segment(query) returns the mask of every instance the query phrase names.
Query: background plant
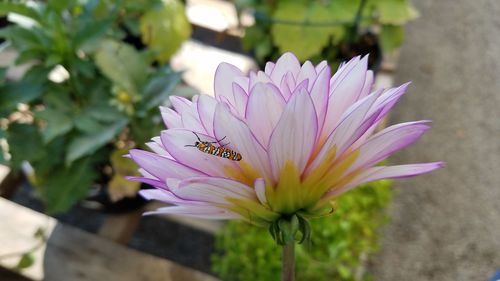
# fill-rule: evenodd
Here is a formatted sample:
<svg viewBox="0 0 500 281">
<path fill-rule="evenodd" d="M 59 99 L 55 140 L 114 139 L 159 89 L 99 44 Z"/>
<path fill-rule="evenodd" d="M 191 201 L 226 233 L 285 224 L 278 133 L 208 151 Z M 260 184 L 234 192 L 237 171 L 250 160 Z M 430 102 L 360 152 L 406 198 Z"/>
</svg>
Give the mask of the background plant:
<svg viewBox="0 0 500 281">
<path fill-rule="evenodd" d="M 249 9 L 253 11 L 256 19 L 255 24 L 246 29 L 243 44 L 245 48 L 253 50 L 257 59 L 261 64 L 269 60 L 274 60 L 282 53 L 289 51 L 294 52 L 301 61 L 308 59 L 315 61 L 324 60 L 332 61 L 347 58 L 339 58 L 339 54 L 342 48 L 347 48 L 349 44 L 356 42 L 365 31 L 378 31 L 380 44 L 385 52 L 389 52 L 400 46 L 404 39 L 403 25 L 419 15 L 408 0 L 315 0 L 311 1 L 303 0 L 294 1 L 290 0 L 235 0 L 239 10 Z"/>
<path fill-rule="evenodd" d="M 312 234 L 312 241 L 310 245 L 298 245 L 297 250 L 297 280 L 340 280 L 344 281 L 369 280 L 369 276 L 362 271 L 360 267 L 368 256 L 378 249 L 378 227 L 387 221 L 384 209 L 392 198 L 391 181 L 384 180 L 360 187 L 340 197 L 337 201 L 337 208 L 332 216 L 311 220 Z M 255 280 L 270 281 L 279 280 L 281 271 L 281 253 L 279 247 L 264 228 L 257 228 L 245 223 L 232 221 L 226 225 L 216 241 L 216 246 L 219 253 L 213 256 L 213 269 L 223 280 L 246 281 Z"/>
<path fill-rule="evenodd" d="M 17 171 L 24 165 L 34 167 L 29 177 L 44 201 L 49 213 L 63 212 L 86 195 L 92 183 L 111 181 L 111 189 L 115 188 L 116 199 L 132 194 L 139 188 L 138 184 L 116 180 L 122 173 L 130 175 L 128 159 L 117 156 L 128 148 L 144 143 L 162 127 L 157 113 L 157 106 L 163 102 L 180 79 L 180 74 L 172 71 L 165 63 L 191 32 L 182 3 L 176 0 L 136 1 L 87 0 L 81 1 L 50 0 L 45 2 L 11 1 L 0 3 L 0 16 L 7 16 L 12 24 L 0 30 L 0 38 L 6 39 L 2 48 L 13 47 L 18 54 L 15 64 L 29 63 L 30 67 L 20 80 L 12 81 L 6 78 L 7 68 L 0 69 L 0 113 L 1 123 L 0 138 L 4 139 L 3 151 L 0 155 L 0 160 Z M 102 170 L 108 170 L 107 175 L 102 175 Z M 112 169 L 102 169 L 107 166 Z"/>
</svg>

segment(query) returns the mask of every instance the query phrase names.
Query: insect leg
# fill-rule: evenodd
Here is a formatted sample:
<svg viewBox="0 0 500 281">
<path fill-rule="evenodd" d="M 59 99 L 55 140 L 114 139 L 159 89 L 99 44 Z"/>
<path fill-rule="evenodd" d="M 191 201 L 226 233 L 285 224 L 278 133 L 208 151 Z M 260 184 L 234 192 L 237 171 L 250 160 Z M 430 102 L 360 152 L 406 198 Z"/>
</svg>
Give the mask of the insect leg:
<svg viewBox="0 0 500 281">
<path fill-rule="evenodd" d="M 222 139 L 218 140 L 216 138 L 216 141 L 212 142 L 208 142 L 211 143 L 219 143 L 227 137 L 225 135 Z"/>
</svg>

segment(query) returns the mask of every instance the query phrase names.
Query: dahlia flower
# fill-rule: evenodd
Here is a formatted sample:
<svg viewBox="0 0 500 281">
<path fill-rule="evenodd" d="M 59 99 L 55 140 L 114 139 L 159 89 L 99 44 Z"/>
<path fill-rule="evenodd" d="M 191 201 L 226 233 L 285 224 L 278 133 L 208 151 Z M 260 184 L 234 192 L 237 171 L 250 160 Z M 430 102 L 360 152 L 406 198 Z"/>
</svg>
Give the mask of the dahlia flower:
<svg viewBox="0 0 500 281">
<path fill-rule="evenodd" d="M 220 64 L 215 74 L 214 97 L 203 95 L 196 96 L 191 100 L 175 96 L 169 97 L 174 109 L 160 107 L 161 113 L 167 129 L 147 144 L 152 152 L 135 149 L 130 151 L 130 156 L 140 167 L 141 177 L 129 177 L 129 180 L 138 181 L 154 186 L 156 189 L 142 190 L 141 195 L 148 199 L 154 199 L 171 204 L 148 214 L 176 214 L 211 219 L 242 219 L 257 225 L 270 226 L 281 218 L 296 215 L 303 219 L 329 214 L 336 197 L 363 183 L 389 178 L 404 178 L 426 173 L 441 167 L 441 162 L 387 166 L 376 165 L 392 154 L 416 141 L 429 129 L 429 121 L 419 121 L 397 124 L 376 132 L 375 128 L 406 91 L 408 84 L 385 90 L 373 90 L 373 72 L 367 69 L 367 57 L 357 57 L 339 67 L 332 77 L 330 68 L 325 61 L 315 65 L 308 61 L 301 65 L 293 54 L 285 53 L 274 63 L 268 61 L 264 71 L 252 72 L 247 76 L 234 66 L 226 63 Z"/>
</svg>

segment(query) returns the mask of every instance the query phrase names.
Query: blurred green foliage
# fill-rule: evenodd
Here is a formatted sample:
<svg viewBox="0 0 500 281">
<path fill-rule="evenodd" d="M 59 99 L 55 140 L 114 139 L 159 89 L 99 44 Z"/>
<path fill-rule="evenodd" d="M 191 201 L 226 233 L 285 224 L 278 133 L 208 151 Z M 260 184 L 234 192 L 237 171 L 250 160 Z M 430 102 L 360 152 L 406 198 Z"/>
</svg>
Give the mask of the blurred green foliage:
<svg viewBox="0 0 500 281">
<path fill-rule="evenodd" d="M 379 227 L 389 219 L 384 211 L 392 197 L 391 181 L 384 180 L 362 186 L 338 198 L 336 202 L 337 208 L 332 215 L 310 221 L 312 230 L 312 239 L 310 245 L 300 245 L 296 247 L 296 280 L 330 281 L 340 281 L 369 280 L 370 276 L 361 269 L 366 259 L 378 249 Z M 258 228 L 242 222 L 232 221 L 226 225 L 217 238 L 216 245 L 218 253 L 212 257 L 213 264 L 212 269 L 222 280 L 241 281 L 269 281 L 280 280 L 281 268 L 281 247 L 277 245 L 266 228 Z"/>
<path fill-rule="evenodd" d="M 381 33 L 379 40 L 384 51 L 390 52 L 400 46 L 404 38 L 403 25 L 418 16 L 418 12 L 414 9 L 409 0 L 277 0 L 273 1 L 261 0 L 235 0 L 239 10 L 249 9 L 253 10 L 256 20 L 255 25 L 247 28 L 243 42 L 244 47 L 253 50 L 257 59 L 261 64 L 268 60 L 275 60 L 282 52 L 291 51 L 302 61 L 309 59 L 315 61 L 326 59 L 330 61 L 337 59 L 341 49 L 358 40 L 360 35 L 367 31 Z"/>
<path fill-rule="evenodd" d="M 12 24 L 0 29 L 0 38 L 5 40 L 2 46 L 11 46 L 17 53 L 16 64 L 30 63 L 27 71 L 19 80 L 13 81 L 6 78 L 6 68 L 0 69 L 0 139 L 5 139 L 8 146 L 3 145 L 0 161 L 18 171 L 26 160 L 35 169 L 27 176 L 37 188 L 49 213 L 63 212 L 86 195 L 91 184 L 97 180 L 102 180 L 102 167 L 110 164 L 111 154 L 118 148 L 130 148 L 137 144 L 142 144 L 163 127 L 156 108 L 167 98 L 173 88 L 180 80 L 180 74 L 173 71 L 165 63 L 191 32 L 180 0 L 123 1 L 103 0 L 49 0 L 45 1 L 5 1 L 0 4 L 0 16 L 6 16 Z M 168 41 L 146 40 L 140 38 L 154 36 L 143 32 L 153 32 L 155 39 L 159 31 L 168 34 Z M 159 11 L 163 14 L 152 23 L 150 18 Z M 148 28 L 143 29 L 146 21 Z"/>
</svg>

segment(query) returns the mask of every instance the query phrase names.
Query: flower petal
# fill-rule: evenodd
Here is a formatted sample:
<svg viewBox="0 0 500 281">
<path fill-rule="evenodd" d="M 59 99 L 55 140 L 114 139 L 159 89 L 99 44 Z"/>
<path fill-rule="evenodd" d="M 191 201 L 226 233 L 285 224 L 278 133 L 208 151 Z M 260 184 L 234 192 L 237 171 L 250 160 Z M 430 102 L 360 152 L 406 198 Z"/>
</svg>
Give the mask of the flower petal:
<svg viewBox="0 0 500 281">
<path fill-rule="evenodd" d="M 153 140 L 153 142 L 149 142 L 145 144 L 151 149 L 151 150 L 157 154 L 166 158 L 174 160 L 173 159 L 173 158 L 166 150 L 163 146 L 159 137 L 155 137 L 151 140 Z"/>
<path fill-rule="evenodd" d="M 183 199 L 219 204 L 231 204 L 228 198 L 244 199 L 257 200 L 256 195 L 253 189 L 239 182 L 230 179 L 210 177 L 196 177 L 190 178 L 181 181 L 178 187 L 171 187 L 171 191 L 177 196 Z"/>
<path fill-rule="evenodd" d="M 214 88 L 215 98 L 220 101 L 221 101 L 220 97 L 223 96 L 227 98 L 230 103 L 234 105 L 234 97 L 232 91 L 233 87 L 232 85 L 235 78 L 240 76 L 244 76 L 240 69 L 230 64 L 226 63 L 221 63 L 216 70 L 214 81 Z"/>
<path fill-rule="evenodd" d="M 373 71 L 369 70 L 366 73 L 365 82 L 361 91 L 360 97 L 358 98 L 362 98 L 366 96 L 372 92 L 374 77 Z"/>
<path fill-rule="evenodd" d="M 157 210 L 144 213 L 144 215 L 152 215 L 171 214 L 175 214 L 192 217 L 207 219 L 238 219 L 242 217 L 240 215 L 222 208 L 217 207 L 213 206 L 173 206 L 171 207 L 166 207 L 157 209 Z"/>
<path fill-rule="evenodd" d="M 272 83 L 272 81 L 268 75 L 261 71 L 258 71 L 256 75 L 252 77 L 251 75 L 250 80 L 250 88 L 249 86 L 250 92 L 251 92 L 254 86 L 259 83 Z"/>
<path fill-rule="evenodd" d="M 260 143 L 265 147 L 267 147 L 271 133 L 278 122 L 286 104 L 278 89 L 271 83 L 264 84 L 259 82 L 251 91 L 247 105 L 246 114 L 246 120 L 249 127 Z"/>
<path fill-rule="evenodd" d="M 291 72 L 287 72 L 282 78 L 282 79 L 279 85 L 280 85 L 280 91 L 285 101 L 288 101 L 292 94 L 292 93 L 296 87 L 296 83 L 292 73 Z"/>
<path fill-rule="evenodd" d="M 226 140 L 230 142 L 228 146 L 242 155 L 242 161 L 247 163 L 258 172 L 263 178 L 270 178 L 270 167 L 265 149 L 260 144 L 247 125 L 242 121 L 234 116 L 226 107 L 221 104 L 218 104 L 215 112 L 214 125 L 215 136 L 219 139 L 226 137 Z"/>
<path fill-rule="evenodd" d="M 127 176 L 129 177 L 125 177 L 125 179 L 131 181 L 135 182 L 139 182 L 150 185 L 157 188 L 163 189 L 167 189 L 167 187 L 164 181 L 162 181 L 145 177 L 137 177 Z"/>
<path fill-rule="evenodd" d="M 306 61 L 302 66 L 298 74 L 296 81 L 299 83 L 306 79 L 307 79 L 310 81 L 315 81 L 316 79 L 317 74 L 314 66 L 313 65 L 310 61 Z M 330 77 L 328 77 L 328 79 L 329 81 Z M 310 89 L 309 89 L 307 90 L 312 90 Z"/>
<path fill-rule="evenodd" d="M 338 123 L 343 113 L 360 98 L 361 92 L 366 79 L 367 63 L 368 56 L 366 56 L 358 62 L 360 63 L 355 64 L 350 71 L 344 71 L 340 74 L 346 73 L 340 76 L 330 87 L 330 97 L 328 103 L 328 108 L 325 125 L 323 129 L 323 136 L 329 135 Z M 345 67 L 351 66 L 349 62 Z"/>
<path fill-rule="evenodd" d="M 181 114 L 184 112 L 189 112 L 193 113 L 194 110 L 193 105 L 191 101 L 183 97 L 177 96 L 170 96 L 169 99 L 172 104 L 172 105 L 176 111 L 180 114 Z"/>
<path fill-rule="evenodd" d="M 271 136 L 268 151 L 274 178 L 278 179 L 281 171 L 287 162 L 292 162 L 297 170 L 301 174 L 313 150 L 316 138 L 317 129 L 318 127 L 316 114 L 313 103 L 310 96 L 305 88 L 301 88 L 298 92 L 292 96 L 285 109 L 274 131 Z"/>
<path fill-rule="evenodd" d="M 328 102 L 329 94 L 329 82 L 331 73 L 329 67 L 325 67 L 318 75 L 315 81 L 313 79 L 308 81 L 314 81 L 314 85 L 313 83 L 310 94 L 317 114 L 317 118 L 319 126 L 318 132 L 320 132 L 323 126 L 325 119 L 327 111 Z"/>
<path fill-rule="evenodd" d="M 139 193 L 141 196 L 148 200 L 156 200 L 171 204 L 182 205 L 207 206 L 207 203 L 198 201 L 188 200 L 181 199 L 171 192 L 167 190 L 159 189 L 146 189 L 144 190 L 140 190 Z"/>
<path fill-rule="evenodd" d="M 335 159 L 337 159 L 346 151 L 348 147 L 368 129 L 371 124 L 366 123 L 365 117 L 372 106 L 378 97 L 378 93 L 374 93 L 357 102 L 350 110 L 345 113 L 343 118 L 334 130 L 328 137 L 318 154 L 308 168 L 308 173 L 316 168 L 326 158 L 334 146 L 336 149 L 336 155 Z"/>
<path fill-rule="evenodd" d="M 246 108 L 249 96 L 245 93 L 244 89 L 239 85 L 235 83 L 233 83 L 233 94 L 235 102 L 234 106 L 237 112 L 238 112 L 238 116 L 243 118 L 244 117 L 246 112 Z"/>
<path fill-rule="evenodd" d="M 160 180 L 164 180 L 168 178 L 181 178 L 197 176 L 204 175 L 199 171 L 195 170 L 185 166 L 177 162 L 172 160 L 150 152 L 137 149 L 132 149 L 129 153 L 134 161 L 141 167 L 149 173 L 155 177 Z"/>
<path fill-rule="evenodd" d="M 198 140 L 196 135 L 192 131 L 185 129 L 170 129 L 162 132 L 161 137 L 162 142 L 165 148 L 176 160 L 178 162 L 193 169 L 197 170 L 209 175 L 223 177 L 225 176 L 224 170 L 226 166 L 235 166 L 234 161 L 212 155 L 201 151 L 194 147 L 186 147 L 186 145 L 193 145 Z M 198 137 L 203 141 L 213 142 L 215 139 L 207 135 L 202 134 L 198 134 Z"/>
<path fill-rule="evenodd" d="M 425 121 L 419 121 L 403 123 L 391 126 L 370 137 L 364 144 L 359 147 L 360 155 L 348 172 L 361 168 L 370 166 L 383 160 L 397 151 L 411 144 L 420 138 L 430 127 L 428 124 L 430 121 L 423 120 Z"/>
<path fill-rule="evenodd" d="M 266 191 L 265 180 L 261 178 L 259 178 L 255 180 L 254 185 L 255 192 L 258 199 L 260 203 L 264 205 L 268 204 L 267 202 Z"/>
<path fill-rule="evenodd" d="M 167 128 L 177 128 L 182 127 L 182 123 L 180 115 L 175 111 L 167 107 L 160 106 L 160 110 L 162 118 L 164 123 Z"/>
<path fill-rule="evenodd" d="M 264 72 L 268 75 L 270 75 L 272 72 L 275 66 L 276 65 L 272 62 L 267 62 L 265 66 L 265 70 Z"/>
<path fill-rule="evenodd" d="M 200 95 L 199 100 L 198 98 L 197 106 L 199 118 L 207 134 L 208 135 L 212 137 L 214 136 L 213 129 L 213 122 L 215 110 L 216 104 L 217 106 L 217 101 L 212 97 L 205 95 Z"/>
<path fill-rule="evenodd" d="M 409 83 L 405 83 L 399 87 L 391 89 L 385 92 L 376 100 L 374 104 L 370 109 L 367 115 L 372 116 L 373 114 L 377 114 L 376 118 L 373 121 L 370 128 L 352 145 L 351 149 L 356 149 L 360 146 L 372 135 L 379 123 L 394 106 L 405 92 Z"/>
<path fill-rule="evenodd" d="M 372 167 L 367 169 L 354 178 L 350 183 L 345 186 L 341 188 L 330 191 L 326 196 L 336 196 L 362 184 L 383 179 L 395 179 L 406 178 L 415 176 L 433 171 L 440 168 L 444 167 L 444 162 L 433 162 L 431 163 L 409 164 L 404 165 L 388 166 L 382 166 Z"/>
<path fill-rule="evenodd" d="M 394 106 L 405 93 L 410 83 L 406 83 L 398 87 L 390 89 L 382 94 L 377 100 L 372 108 L 369 113 L 369 114 L 382 109 L 379 114 L 377 121 L 384 117 Z"/>
<path fill-rule="evenodd" d="M 201 133 L 206 133 L 206 131 L 204 127 L 200 122 L 198 114 L 193 114 L 193 112 L 192 112 L 185 111 L 181 113 L 181 119 L 183 124 L 183 128 L 187 128 L 193 131 Z"/>
<path fill-rule="evenodd" d="M 324 67 L 328 66 L 328 64 L 326 60 L 321 61 L 317 66 L 316 64 L 315 69 L 316 73 L 318 73 L 322 71 Z"/>
<path fill-rule="evenodd" d="M 272 81 L 276 84 L 281 83 L 283 77 L 287 72 L 291 72 L 294 78 L 297 77 L 301 67 L 299 61 L 296 56 L 289 52 L 287 52 L 280 57 L 277 61 L 273 70 L 270 76 Z"/>
</svg>

